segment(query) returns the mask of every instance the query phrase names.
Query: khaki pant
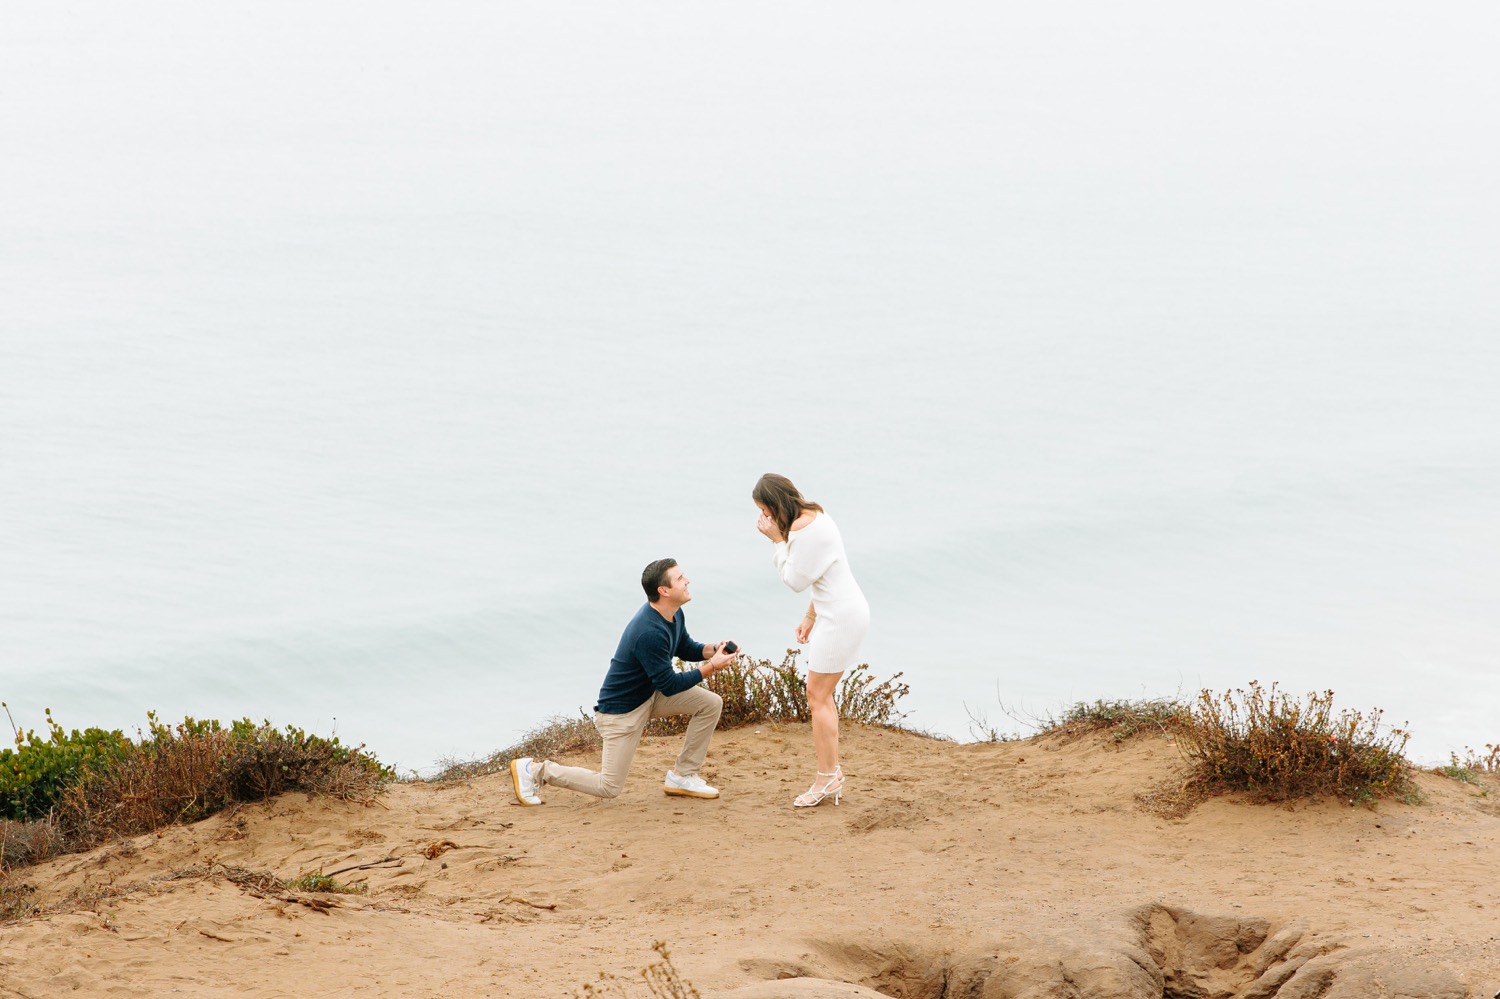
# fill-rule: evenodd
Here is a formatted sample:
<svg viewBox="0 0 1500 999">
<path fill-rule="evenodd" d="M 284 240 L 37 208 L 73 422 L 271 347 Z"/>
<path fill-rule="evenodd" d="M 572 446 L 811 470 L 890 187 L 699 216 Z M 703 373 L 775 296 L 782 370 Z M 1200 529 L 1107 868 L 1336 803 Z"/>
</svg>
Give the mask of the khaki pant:
<svg viewBox="0 0 1500 999">
<path fill-rule="evenodd" d="M 657 692 L 647 701 L 632 711 L 624 714 L 595 713 L 594 723 L 604 742 L 600 773 L 579 767 L 562 766 L 549 760 L 542 761 L 535 772 L 540 784 L 550 784 L 599 797 L 614 798 L 621 793 L 631 763 L 647 723 L 653 718 L 686 714 L 691 715 L 682 748 L 674 768 L 679 777 L 696 775 L 704 760 L 722 709 L 722 698 L 702 685 L 669 697 Z"/>
</svg>

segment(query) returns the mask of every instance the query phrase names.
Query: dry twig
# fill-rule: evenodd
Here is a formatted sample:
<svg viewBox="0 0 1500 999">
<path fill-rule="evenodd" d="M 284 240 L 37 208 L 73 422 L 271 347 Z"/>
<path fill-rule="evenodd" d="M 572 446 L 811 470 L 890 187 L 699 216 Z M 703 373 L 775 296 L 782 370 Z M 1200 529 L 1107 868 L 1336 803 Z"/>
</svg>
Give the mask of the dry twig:
<svg viewBox="0 0 1500 999">
<path fill-rule="evenodd" d="M 328 873 L 327 877 L 333 877 L 339 874 L 360 870 L 388 867 L 403 867 L 404 861 L 394 856 L 388 856 L 380 860 L 365 864 L 351 866 L 336 870 Z"/>
<path fill-rule="evenodd" d="M 524 904 L 535 908 L 547 910 L 556 910 L 558 904 L 554 903 L 536 903 L 522 897 L 512 895 L 508 895 L 500 900 L 502 903 L 507 902 L 514 902 Z"/>
<path fill-rule="evenodd" d="M 460 845 L 448 839 L 437 841 L 431 843 L 420 852 L 431 861 L 451 849 L 461 849 Z"/>
</svg>

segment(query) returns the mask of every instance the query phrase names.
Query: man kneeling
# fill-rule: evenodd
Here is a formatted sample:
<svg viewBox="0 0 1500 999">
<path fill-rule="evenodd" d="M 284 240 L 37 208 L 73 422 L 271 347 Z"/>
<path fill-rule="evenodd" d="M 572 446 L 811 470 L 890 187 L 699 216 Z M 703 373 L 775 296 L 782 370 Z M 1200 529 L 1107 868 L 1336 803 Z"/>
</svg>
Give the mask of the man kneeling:
<svg viewBox="0 0 1500 999">
<path fill-rule="evenodd" d="M 673 558 L 652 561 L 643 572 L 642 585 L 648 599 L 626 627 L 601 688 L 593 722 L 604 742 L 600 772 L 522 757 L 509 763 L 517 800 L 524 805 L 541 805 L 540 786 L 549 784 L 604 798 L 618 797 L 648 720 L 671 715 L 690 715 L 683 746 L 673 769 L 666 772 L 664 793 L 697 798 L 718 798 L 719 792 L 698 775 L 722 709 L 722 697 L 698 684 L 732 662 L 733 641 L 701 646 L 688 636 L 682 606 L 690 601 L 689 582 Z M 686 661 L 703 660 L 698 668 L 679 672 L 673 668 L 673 657 Z"/>
</svg>

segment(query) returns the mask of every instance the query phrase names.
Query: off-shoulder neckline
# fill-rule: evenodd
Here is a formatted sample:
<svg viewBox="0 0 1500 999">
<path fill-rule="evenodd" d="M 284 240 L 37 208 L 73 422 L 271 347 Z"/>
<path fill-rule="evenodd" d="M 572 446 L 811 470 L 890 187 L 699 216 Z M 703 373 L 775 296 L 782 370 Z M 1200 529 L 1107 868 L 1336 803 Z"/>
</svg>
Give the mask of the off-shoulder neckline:
<svg viewBox="0 0 1500 999">
<path fill-rule="evenodd" d="M 789 531 L 788 538 L 792 535 L 799 534 L 809 529 L 821 519 L 825 516 L 826 512 L 822 511 L 812 511 L 813 515 L 813 520 L 808 523 L 805 527 Z"/>
</svg>

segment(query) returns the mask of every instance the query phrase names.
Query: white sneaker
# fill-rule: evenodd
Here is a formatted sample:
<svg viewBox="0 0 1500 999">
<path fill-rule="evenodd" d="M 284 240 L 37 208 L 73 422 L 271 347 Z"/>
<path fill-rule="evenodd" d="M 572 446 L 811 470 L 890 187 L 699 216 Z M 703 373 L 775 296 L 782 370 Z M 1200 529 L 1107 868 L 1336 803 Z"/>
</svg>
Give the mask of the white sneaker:
<svg viewBox="0 0 1500 999">
<path fill-rule="evenodd" d="M 533 773 L 532 767 L 533 761 L 530 757 L 515 758 L 509 763 L 516 798 L 520 804 L 530 806 L 539 805 L 543 803 L 539 795 L 539 784 Z"/>
<path fill-rule="evenodd" d="M 674 771 L 669 770 L 666 775 L 663 789 L 665 794 L 707 799 L 713 799 L 719 796 L 718 789 L 709 785 L 698 775 L 683 777 L 678 776 Z"/>
</svg>

